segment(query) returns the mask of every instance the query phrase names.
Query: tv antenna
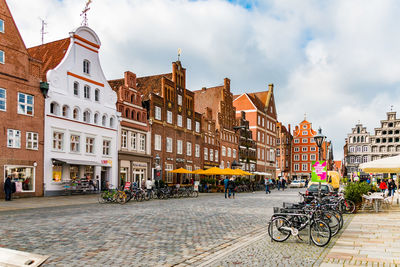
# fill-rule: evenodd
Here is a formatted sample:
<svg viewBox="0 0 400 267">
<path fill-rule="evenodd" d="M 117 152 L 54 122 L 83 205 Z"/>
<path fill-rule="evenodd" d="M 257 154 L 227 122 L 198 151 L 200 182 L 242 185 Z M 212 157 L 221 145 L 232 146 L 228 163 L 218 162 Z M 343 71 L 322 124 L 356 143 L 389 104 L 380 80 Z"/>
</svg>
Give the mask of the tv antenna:
<svg viewBox="0 0 400 267">
<path fill-rule="evenodd" d="M 41 43 L 44 44 L 44 35 L 48 33 L 48 32 L 45 31 L 45 27 L 47 26 L 47 22 L 45 22 L 45 20 L 41 18 L 39 18 L 41 21 Z"/>
<path fill-rule="evenodd" d="M 83 20 L 81 24 L 83 26 L 88 26 L 88 22 L 87 13 L 90 9 L 89 5 L 91 4 L 92 0 L 88 0 L 86 3 L 85 7 L 80 16 L 84 17 L 83 18 Z"/>
</svg>

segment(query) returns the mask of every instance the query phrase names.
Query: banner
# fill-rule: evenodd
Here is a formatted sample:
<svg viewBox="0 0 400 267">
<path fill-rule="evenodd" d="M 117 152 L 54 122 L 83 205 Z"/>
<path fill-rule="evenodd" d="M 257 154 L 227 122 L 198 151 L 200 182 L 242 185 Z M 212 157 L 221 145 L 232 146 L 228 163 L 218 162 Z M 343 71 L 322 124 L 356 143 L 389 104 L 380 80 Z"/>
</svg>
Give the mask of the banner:
<svg viewBox="0 0 400 267">
<path fill-rule="evenodd" d="M 312 167 L 311 171 L 312 171 L 311 177 L 311 181 L 314 182 L 319 182 L 326 183 L 327 181 L 327 162 L 325 161 L 312 161 Z"/>
</svg>

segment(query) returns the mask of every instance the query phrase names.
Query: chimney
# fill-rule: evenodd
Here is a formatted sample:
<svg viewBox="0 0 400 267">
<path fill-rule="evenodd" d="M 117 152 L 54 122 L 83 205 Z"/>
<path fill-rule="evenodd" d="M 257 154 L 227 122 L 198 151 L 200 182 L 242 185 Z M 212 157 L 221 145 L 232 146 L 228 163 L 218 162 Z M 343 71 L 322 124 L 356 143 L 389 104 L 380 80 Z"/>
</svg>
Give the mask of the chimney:
<svg viewBox="0 0 400 267">
<path fill-rule="evenodd" d="M 206 87 L 202 87 L 202 91 L 206 91 L 208 89 Z"/>
<path fill-rule="evenodd" d="M 127 87 L 136 89 L 136 74 L 133 73 L 129 71 L 126 71 L 124 74 L 124 85 Z"/>
<path fill-rule="evenodd" d="M 269 84 L 268 87 L 269 87 L 269 91 L 273 92 L 274 85 L 273 84 Z"/>
<path fill-rule="evenodd" d="M 291 126 L 292 125 L 288 124 L 288 131 L 290 135 L 291 133 Z"/>
</svg>

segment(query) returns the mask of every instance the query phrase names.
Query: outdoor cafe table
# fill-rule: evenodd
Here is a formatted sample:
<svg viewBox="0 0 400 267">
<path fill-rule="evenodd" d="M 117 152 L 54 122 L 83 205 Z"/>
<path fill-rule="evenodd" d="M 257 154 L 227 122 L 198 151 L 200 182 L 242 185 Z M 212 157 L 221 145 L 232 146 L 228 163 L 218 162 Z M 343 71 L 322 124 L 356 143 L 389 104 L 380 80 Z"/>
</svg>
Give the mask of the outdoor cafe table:
<svg viewBox="0 0 400 267">
<path fill-rule="evenodd" d="M 383 194 L 381 193 L 374 193 L 370 195 L 370 199 L 372 199 L 375 210 L 378 214 L 379 210 L 381 204 L 384 199 Z"/>
</svg>

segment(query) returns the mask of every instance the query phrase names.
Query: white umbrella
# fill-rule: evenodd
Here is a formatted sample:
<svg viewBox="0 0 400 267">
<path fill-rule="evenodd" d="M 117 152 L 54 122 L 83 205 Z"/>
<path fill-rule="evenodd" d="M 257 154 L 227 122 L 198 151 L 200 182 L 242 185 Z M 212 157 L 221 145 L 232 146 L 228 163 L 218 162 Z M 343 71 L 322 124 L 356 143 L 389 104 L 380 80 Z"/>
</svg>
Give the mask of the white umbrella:
<svg viewBox="0 0 400 267">
<path fill-rule="evenodd" d="M 396 156 L 390 157 L 388 157 L 368 162 L 360 164 L 359 167 L 361 169 L 365 172 L 368 173 L 400 173 L 400 155 Z"/>
</svg>

